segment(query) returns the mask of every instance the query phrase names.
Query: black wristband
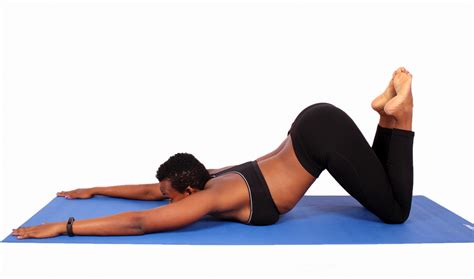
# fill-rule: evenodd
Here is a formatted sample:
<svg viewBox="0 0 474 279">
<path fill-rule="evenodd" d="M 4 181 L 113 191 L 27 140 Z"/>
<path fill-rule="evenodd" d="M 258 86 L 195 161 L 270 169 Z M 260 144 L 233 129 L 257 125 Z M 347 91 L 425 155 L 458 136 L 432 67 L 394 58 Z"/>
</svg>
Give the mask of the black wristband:
<svg viewBox="0 0 474 279">
<path fill-rule="evenodd" d="M 74 217 L 70 217 L 68 220 L 67 225 L 67 235 L 71 237 L 74 236 L 73 229 L 72 231 L 72 226 L 75 220 L 75 218 Z"/>
</svg>

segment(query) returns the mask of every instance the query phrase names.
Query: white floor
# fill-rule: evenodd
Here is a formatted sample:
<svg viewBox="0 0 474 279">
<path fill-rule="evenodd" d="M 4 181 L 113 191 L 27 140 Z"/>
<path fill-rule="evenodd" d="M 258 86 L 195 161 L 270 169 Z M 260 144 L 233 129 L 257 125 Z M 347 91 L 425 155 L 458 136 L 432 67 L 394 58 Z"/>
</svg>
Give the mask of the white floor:
<svg viewBox="0 0 474 279">
<path fill-rule="evenodd" d="M 471 278 L 473 278 L 474 244 L 363 245 L 263 246 L 218 246 L 156 245 L 89 245 L 77 244 L 73 245 L 53 244 L 22 244 L 2 243 L 0 247 L 1 261 L 1 269 L 0 278 Z"/>
</svg>

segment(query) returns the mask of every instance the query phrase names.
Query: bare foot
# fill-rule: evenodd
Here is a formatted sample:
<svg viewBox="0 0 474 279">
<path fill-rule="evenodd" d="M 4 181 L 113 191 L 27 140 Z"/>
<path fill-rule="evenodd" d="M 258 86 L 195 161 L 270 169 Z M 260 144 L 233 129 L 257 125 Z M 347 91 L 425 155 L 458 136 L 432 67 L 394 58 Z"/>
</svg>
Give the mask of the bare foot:
<svg viewBox="0 0 474 279">
<path fill-rule="evenodd" d="M 402 71 L 400 67 L 398 70 L 393 73 L 392 78 L 389 83 L 387 87 L 383 93 L 375 98 L 371 103 L 371 107 L 376 111 L 382 116 L 385 116 L 384 108 L 387 102 L 391 99 L 396 96 L 396 92 L 393 83 L 393 79 L 397 73 L 397 72 Z"/>
<path fill-rule="evenodd" d="M 412 76 L 405 68 L 399 68 L 399 72 L 398 69 L 393 78 L 393 84 L 396 94 L 396 96 L 389 100 L 385 105 L 383 111 L 388 115 L 395 117 L 398 121 L 411 116 L 413 105 L 413 100 L 411 88 Z"/>
</svg>

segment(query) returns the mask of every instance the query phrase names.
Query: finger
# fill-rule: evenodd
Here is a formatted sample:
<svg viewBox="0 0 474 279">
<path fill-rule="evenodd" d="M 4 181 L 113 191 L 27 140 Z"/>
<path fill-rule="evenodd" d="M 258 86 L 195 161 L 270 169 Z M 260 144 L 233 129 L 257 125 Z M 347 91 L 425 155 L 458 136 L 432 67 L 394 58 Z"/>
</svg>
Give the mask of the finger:
<svg viewBox="0 0 474 279">
<path fill-rule="evenodd" d="M 37 226 L 33 226 L 35 227 L 30 227 L 25 229 L 20 235 L 20 236 L 22 239 L 25 238 L 29 238 L 34 237 L 34 233 L 35 234 L 37 230 Z"/>
<path fill-rule="evenodd" d="M 13 229 L 13 232 L 15 235 L 20 234 L 23 232 L 23 228 L 19 228 L 17 229 Z"/>
<path fill-rule="evenodd" d="M 17 230 L 15 234 L 14 235 L 18 238 L 20 239 L 24 236 L 25 232 L 24 230 Z"/>
<path fill-rule="evenodd" d="M 29 234 L 26 233 L 18 236 L 17 235 L 17 239 L 22 239 L 29 238 Z"/>
</svg>

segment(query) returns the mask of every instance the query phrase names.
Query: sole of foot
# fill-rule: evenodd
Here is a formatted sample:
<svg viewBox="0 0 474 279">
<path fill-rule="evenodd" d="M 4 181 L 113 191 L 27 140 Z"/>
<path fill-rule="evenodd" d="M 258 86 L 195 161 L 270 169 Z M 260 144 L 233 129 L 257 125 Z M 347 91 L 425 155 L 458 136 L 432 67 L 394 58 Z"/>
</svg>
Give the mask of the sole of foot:
<svg viewBox="0 0 474 279">
<path fill-rule="evenodd" d="M 396 96 L 396 92 L 394 87 L 393 80 L 395 76 L 402 69 L 399 69 L 393 73 L 392 78 L 384 92 L 378 96 L 372 101 L 371 105 L 372 109 L 379 113 L 382 116 L 386 115 L 385 114 L 384 108 L 387 102 L 391 99 Z"/>
<path fill-rule="evenodd" d="M 393 78 L 393 84 L 396 96 L 389 100 L 385 105 L 383 109 L 386 114 L 389 115 L 394 116 L 397 120 L 402 118 L 409 113 L 411 113 L 413 108 L 413 100 L 411 88 L 412 76 L 405 68 L 401 67 L 396 72 Z"/>
</svg>

